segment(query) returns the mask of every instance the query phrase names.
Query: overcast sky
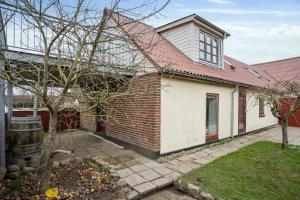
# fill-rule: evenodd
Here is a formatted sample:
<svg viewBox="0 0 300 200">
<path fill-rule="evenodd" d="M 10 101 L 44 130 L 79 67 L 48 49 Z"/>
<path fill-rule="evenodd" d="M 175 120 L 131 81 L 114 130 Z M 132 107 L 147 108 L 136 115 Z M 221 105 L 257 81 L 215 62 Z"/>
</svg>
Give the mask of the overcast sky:
<svg viewBox="0 0 300 200">
<path fill-rule="evenodd" d="M 291 57 L 300 56 L 300 0 L 171 0 L 171 2 L 159 15 L 148 20 L 147 22 L 156 27 L 175 20 L 188 15 L 195 13 L 213 23 L 231 34 L 231 37 L 225 40 L 225 54 L 250 64 L 287 58 Z M 105 6 L 109 7 L 111 0 L 86 0 L 94 10 L 102 10 Z M 143 0 L 123 0 L 121 6 L 131 8 L 135 6 L 140 5 Z M 73 0 L 62 0 L 61 2 L 67 5 L 71 5 L 77 2 Z M 151 10 L 148 6 L 146 9 Z M 163 0 L 158 1 L 163 3 Z"/>
<path fill-rule="evenodd" d="M 151 23 L 156 26 L 169 22 L 193 13 L 197 14 L 218 26 L 231 34 L 231 37 L 225 40 L 225 54 L 233 57 L 250 64 L 267 61 L 287 58 L 290 57 L 300 56 L 300 0 L 209 0 L 171 0 L 171 2 L 158 19 L 151 19 Z"/>
</svg>

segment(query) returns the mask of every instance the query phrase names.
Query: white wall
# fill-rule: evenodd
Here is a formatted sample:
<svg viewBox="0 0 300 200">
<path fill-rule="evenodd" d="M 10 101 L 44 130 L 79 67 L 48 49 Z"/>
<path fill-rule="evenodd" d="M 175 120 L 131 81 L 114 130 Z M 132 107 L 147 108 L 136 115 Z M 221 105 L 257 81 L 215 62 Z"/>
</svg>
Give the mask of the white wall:
<svg viewBox="0 0 300 200">
<path fill-rule="evenodd" d="M 234 87 L 225 86 L 207 82 L 201 82 L 175 78 L 162 77 L 161 82 L 162 86 L 161 93 L 161 154 L 166 153 L 206 143 L 205 142 L 206 121 L 206 93 L 214 93 L 219 94 L 219 139 L 230 137 L 231 131 L 231 97 Z M 259 118 L 258 108 L 258 104 L 247 105 L 247 127 L 246 131 L 251 131 L 260 128 L 266 127 L 277 123 L 277 121 L 266 107 L 265 112 L 266 116 L 263 118 Z M 238 118 L 238 92 L 235 92 L 234 119 L 234 135 L 237 135 L 238 131 L 238 126 L 237 122 Z M 248 93 L 247 104 L 252 99 Z"/>
<path fill-rule="evenodd" d="M 206 117 L 206 93 L 215 93 L 219 94 L 219 138 L 225 138 L 230 136 L 231 124 L 231 94 L 235 87 L 226 87 L 218 85 L 213 85 L 209 83 L 202 83 L 193 81 L 189 81 L 181 79 L 173 79 L 162 77 L 161 104 L 161 153 L 165 153 L 205 143 L 205 135 L 206 127 L 205 123 Z M 237 119 L 237 113 L 235 117 Z"/>
<path fill-rule="evenodd" d="M 265 111 L 264 109 L 265 115 L 264 117 L 259 117 L 259 109 L 258 100 L 255 98 L 248 92 L 247 95 L 247 106 L 246 125 L 246 132 L 252 131 L 258 129 L 263 128 L 270 125 L 276 124 L 278 123 L 278 119 L 273 116 L 268 105 L 265 106 Z"/>
</svg>

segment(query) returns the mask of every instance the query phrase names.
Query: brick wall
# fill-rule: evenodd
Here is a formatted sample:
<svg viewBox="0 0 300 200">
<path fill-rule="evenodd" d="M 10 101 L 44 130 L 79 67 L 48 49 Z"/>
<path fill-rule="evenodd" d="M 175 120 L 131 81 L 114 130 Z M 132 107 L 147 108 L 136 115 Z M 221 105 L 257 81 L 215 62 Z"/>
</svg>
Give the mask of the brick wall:
<svg viewBox="0 0 300 200">
<path fill-rule="evenodd" d="M 86 130 L 93 132 L 97 131 L 96 130 L 96 117 L 94 112 L 96 111 L 89 111 L 91 112 L 80 113 L 80 128 Z"/>
<path fill-rule="evenodd" d="M 106 135 L 146 149 L 152 152 L 158 152 L 160 149 L 160 76 L 157 74 L 153 74 L 135 78 L 131 84 L 130 89 L 134 94 L 129 96 L 124 96 L 115 101 L 113 106 L 114 110 L 111 114 L 111 118 L 107 124 Z"/>
</svg>

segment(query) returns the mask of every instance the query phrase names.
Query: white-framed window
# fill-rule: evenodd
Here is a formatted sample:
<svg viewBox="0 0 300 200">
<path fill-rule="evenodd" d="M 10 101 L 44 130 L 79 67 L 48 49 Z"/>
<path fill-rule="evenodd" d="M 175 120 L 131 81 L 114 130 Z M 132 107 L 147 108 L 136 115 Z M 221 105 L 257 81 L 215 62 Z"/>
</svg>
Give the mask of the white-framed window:
<svg viewBox="0 0 300 200">
<path fill-rule="evenodd" d="M 218 63 L 219 53 L 218 49 L 219 45 L 219 43 L 218 39 L 210 35 L 200 31 L 200 38 L 199 45 L 200 54 L 199 59 L 204 61 L 212 63 L 217 65 Z"/>
</svg>

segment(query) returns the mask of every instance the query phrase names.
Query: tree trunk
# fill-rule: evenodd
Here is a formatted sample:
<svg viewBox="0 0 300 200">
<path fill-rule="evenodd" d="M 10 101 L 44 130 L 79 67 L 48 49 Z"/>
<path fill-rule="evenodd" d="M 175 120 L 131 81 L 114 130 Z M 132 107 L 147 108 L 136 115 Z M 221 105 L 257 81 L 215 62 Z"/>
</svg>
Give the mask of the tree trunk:
<svg viewBox="0 0 300 200">
<path fill-rule="evenodd" d="M 288 129 L 287 131 L 288 127 L 288 119 L 284 118 L 284 120 L 283 118 L 281 122 L 282 134 L 282 149 L 286 149 L 288 145 Z"/>
<path fill-rule="evenodd" d="M 47 141 L 47 144 L 44 150 L 45 152 L 45 165 L 41 180 L 40 185 L 40 193 L 43 194 L 49 189 L 50 177 L 51 176 L 54 159 L 55 141 L 55 137 L 57 125 L 57 112 L 50 112 L 49 131 L 49 141 Z"/>
</svg>

